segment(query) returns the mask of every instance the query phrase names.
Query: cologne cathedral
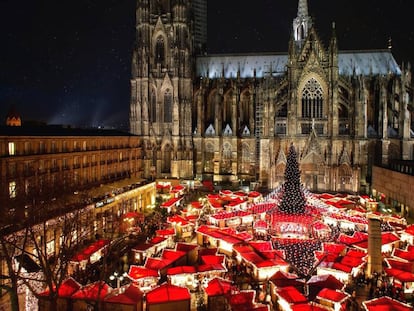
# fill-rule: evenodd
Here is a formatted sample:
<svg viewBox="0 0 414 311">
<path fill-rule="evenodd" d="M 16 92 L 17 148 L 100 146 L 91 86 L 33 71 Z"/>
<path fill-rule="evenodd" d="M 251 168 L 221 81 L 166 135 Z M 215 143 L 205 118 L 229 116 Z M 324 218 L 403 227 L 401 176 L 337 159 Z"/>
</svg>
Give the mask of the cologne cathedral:
<svg viewBox="0 0 414 311">
<path fill-rule="evenodd" d="M 339 50 L 334 25 L 328 42 L 321 42 L 308 11 L 308 0 L 299 0 L 296 18 L 292 17 L 291 34 L 286 53 L 272 53 L 209 55 L 203 52 L 207 19 L 207 0 L 137 0 L 136 17 L 136 39 L 133 52 L 131 86 L 130 131 L 143 139 L 145 173 L 147 177 L 209 180 L 216 183 L 249 184 L 267 188 L 275 188 L 283 183 L 289 147 L 292 143 L 297 151 L 303 185 L 311 191 L 339 191 L 356 192 L 369 190 L 372 165 L 387 165 L 394 159 L 413 160 L 413 144 L 411 120 L 413 97 L 410 65 L 399 66 L 393 56 L 390 48 L 382 50 Z"/>
</svg>

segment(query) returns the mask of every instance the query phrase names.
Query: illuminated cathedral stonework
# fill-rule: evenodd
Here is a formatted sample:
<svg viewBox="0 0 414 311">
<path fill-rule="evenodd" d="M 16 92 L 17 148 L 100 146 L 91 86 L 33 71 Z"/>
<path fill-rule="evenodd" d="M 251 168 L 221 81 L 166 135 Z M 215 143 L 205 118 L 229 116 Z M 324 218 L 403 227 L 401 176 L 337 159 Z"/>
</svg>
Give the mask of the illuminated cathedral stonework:
<svg viewBox="0 0 414 311">
<path fill-rule="evenodd" d="M 207 55 L 198 52 L 194 45 L 193 0 L 137 0 L 136 41 L 132 62 L 130 130 L 144 139 L 145 176 L 155 178 L 166 177 L 190 179 L 195 178 L 236 184 L 257 182 L 263 187 L 274 188 L 283 183 L 288 148 L 293 143 L 298 153 L 302 180 L 306 188 L 315 191 L 368 191 L 373 163 L 385 165 L 392 159 L 413 159 L 413 140 L 411 136 L 411 112 L 413 105 L 410 67 L 402 68 L 396 63 L 390 49 L 370 51 L 339 51 L 334 26 L 327 47 L 320 40 L 309 15 L 306 0 L 299 0 L 297 17 L 293 19 L 291 40 L 287 42 L 288 52 L 284 54 Z"/>
</svg>

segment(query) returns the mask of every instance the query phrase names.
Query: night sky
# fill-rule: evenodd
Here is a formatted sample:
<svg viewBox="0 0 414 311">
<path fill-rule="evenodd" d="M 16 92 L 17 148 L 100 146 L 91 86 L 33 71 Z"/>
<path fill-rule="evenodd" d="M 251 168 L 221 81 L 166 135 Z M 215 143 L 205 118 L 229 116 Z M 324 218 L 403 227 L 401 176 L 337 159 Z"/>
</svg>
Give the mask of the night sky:
<svg viewBox="0 0 414 311">
<path fill-rule="evenodd" d="M 126 128 L 128 123 L 131 50 L 134 42 L 135 12 L 135 0 L 0 0 L 0 21 L 2 45 L 0 52 L 0 117 L 4 120 L 10 107 L 14 105 L 24 121 L 36 120 L 52 124 L 68 124 L 82 126 L 98 126 Z M 412 21 L 411 0 L 378 1 L 370 0 L 308 0 L 309 13 L 313 16 L 319 35 L 327 45 L 331 32 L 331 23 L 335 22 L 340 50 L 382 49 L 387 47 L 388 37 L 392 38 L 393 52 L 398 63 L 414 60 L 414 28 Z M 209 0 L 209 53 L 259 52 L 286 52 L 293 18 L 297 15 L 297 0 L 259 0 L 251 1 L 229 0 Z"/>
</svg>

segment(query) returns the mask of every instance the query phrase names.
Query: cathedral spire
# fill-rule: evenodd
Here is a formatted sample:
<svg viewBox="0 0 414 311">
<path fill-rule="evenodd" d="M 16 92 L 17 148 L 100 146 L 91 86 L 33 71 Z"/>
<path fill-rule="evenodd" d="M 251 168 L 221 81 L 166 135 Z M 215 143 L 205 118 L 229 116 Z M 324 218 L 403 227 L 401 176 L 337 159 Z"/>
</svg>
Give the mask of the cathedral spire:
<svg viewBox="0 0 414 311">
<path fill-rule="evenodd" d="M 298 8 L 298 12 L 297 16 L 300 17 L 307 17 L 308 15 L 308 9 L 307 0 L 299 0 Z"/>
<path fill-rule="evenodd" d="M 295 41 L 299 43 L 300 46 L 307 36 L 308 32 L 312 25 L 312 21 L 308 13 L 308 9 L 307 0 L 299 0 L 298 7 L 297 17 L 294 19 L 293 24 L 293 30 Z"/>
</svg>

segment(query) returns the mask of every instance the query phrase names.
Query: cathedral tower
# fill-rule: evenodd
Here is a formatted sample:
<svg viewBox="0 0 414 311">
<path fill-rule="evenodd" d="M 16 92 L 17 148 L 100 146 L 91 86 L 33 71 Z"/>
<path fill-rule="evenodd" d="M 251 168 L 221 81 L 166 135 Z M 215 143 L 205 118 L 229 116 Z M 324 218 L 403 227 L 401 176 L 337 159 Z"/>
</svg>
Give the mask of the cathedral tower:
<svg viewBox="0 0 414 311">
<path fill-rule="evenodd" d="M 145 157 L 145 176 L 160 177 L 193 177 L 192 165 L 191 110 L 191 103 L 193 88 L 192 72 L 194 56 L 193 51 L 192 9 L 190 0 L 138 0 L 136 11 L 136 41 L 133 51 L 131 89 L 130 120 L 130 129 L 132 133 L 143 137 Z"/>
</svg>

